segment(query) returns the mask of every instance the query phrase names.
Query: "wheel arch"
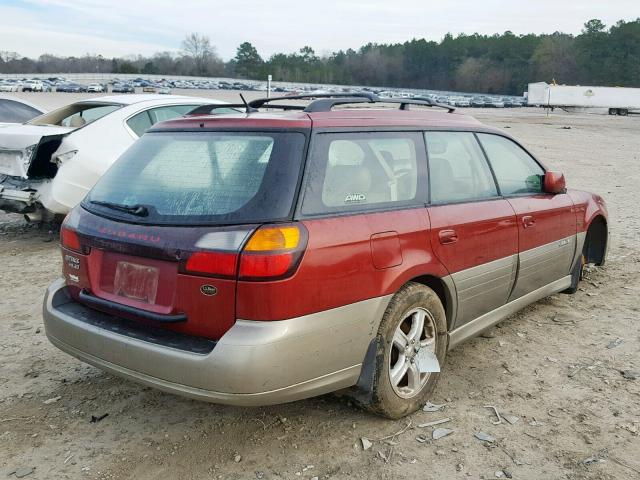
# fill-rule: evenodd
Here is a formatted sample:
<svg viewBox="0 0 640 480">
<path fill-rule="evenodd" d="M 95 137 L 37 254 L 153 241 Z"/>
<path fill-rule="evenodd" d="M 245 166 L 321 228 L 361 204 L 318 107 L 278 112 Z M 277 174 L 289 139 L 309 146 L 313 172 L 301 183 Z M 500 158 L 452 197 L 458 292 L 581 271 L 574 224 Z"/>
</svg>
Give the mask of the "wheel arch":
<svg viewBox="0 0 640 480">
<path fill-rule="evenodd" d="M 604 265 L 606 258 L 606 254 L 608 247 L 608 226 L 607 221 L 603 215 L 596 215 L 590 222 L 586 233 L 584 250 L 587 263 L 593 263 L 599 266 Z"/>
<path fill-rule="evenodd" d="M 429 274 L 425 274 L 413 278 L 409 281 L 424 285 L 432 289 L 438 296 L 445 310 L 448 331 L 451 331 L 456 317 L 457 309 L 457 305 L 455 287 L 450 277 L 442 277 L 444 278 Z"/>
</svg>

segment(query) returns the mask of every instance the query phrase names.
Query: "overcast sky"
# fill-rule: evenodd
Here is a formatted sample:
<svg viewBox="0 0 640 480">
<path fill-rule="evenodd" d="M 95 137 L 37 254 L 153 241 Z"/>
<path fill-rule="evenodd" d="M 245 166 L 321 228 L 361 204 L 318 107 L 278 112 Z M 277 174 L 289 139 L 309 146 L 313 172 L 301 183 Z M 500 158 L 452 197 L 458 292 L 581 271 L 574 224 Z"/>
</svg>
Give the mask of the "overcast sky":
<svg viewBox="0 0 640 480">
<path fill-rule="evenodd" d="M 598 18 L 610 25 L 621 19 L 632 20 L 640 16 L 640 0 L 611 0 L 599 2 L 592 0 L 332 0 L 266 0 L 260 1 L 239 0 L 0 0 L 0 50 L 15 51 L 25 56 L 36 57 L 44 53 L 67 55 L 101 54 L 107 57 L 179 50 L 182 39 L 191 31 L 208 35 L 225 61 L 234 56 L 237 46 L 244 41 L 252 42 L 263 57 L 279 52 L 293 52 L 305 45 L 310 45 L 320 54 L 341 49 L 356 48 L 369 42 L 386 43 L 421 38 L 438 41 L 448 32 L 493 34 L 510 30 L 515 33 L 551 33 L 555 31 L 578 34 L 586 20 Z"/>
</svg>

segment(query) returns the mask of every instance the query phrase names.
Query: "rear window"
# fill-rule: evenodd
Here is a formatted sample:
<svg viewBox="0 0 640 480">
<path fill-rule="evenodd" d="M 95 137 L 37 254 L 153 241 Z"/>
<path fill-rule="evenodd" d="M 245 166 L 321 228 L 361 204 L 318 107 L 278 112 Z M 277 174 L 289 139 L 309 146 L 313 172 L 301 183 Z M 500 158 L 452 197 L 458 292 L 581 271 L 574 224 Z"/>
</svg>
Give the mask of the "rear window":
<svg viewBox="0 0 640 480">
<path fill-rule="evenodd" d="M 232 224 L 284 220 L 290 217 L 304 150 L 305 136 L 299 133 L 219 132 L 159 132 L 146 134 L 131 147 L 101 178 L 85 200 L 83 206 L 104 215 L 142 223 L 161 224 Z M 95 202 L 124 206 L 143 206 L 147 213 L 143 216 L 130 214 Z"/>
<path fill-rule="evenodd" d="M 101 118 L 117 110 L 123 106 L 122 104 L 110 103 L 88 103 L 80 102 L 60 108 L 36 118 L 29 122 L 29 124 L 36 125 L 54 125 L 78 128 Z"/>
</svg>

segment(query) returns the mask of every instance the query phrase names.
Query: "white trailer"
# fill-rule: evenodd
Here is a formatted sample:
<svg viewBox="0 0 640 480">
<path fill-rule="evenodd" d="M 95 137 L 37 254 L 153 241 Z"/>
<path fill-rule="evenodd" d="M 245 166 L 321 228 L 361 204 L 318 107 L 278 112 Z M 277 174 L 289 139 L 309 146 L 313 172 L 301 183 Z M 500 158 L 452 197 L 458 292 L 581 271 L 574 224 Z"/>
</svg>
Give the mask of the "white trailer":
<svg viewBox="0 0 640 480">
<path fill-rule="evenodd" d="M 528 84 L 527 101 L 529 105 L 550 108 L 560 108 L 567 111 L 581 111 L 593 113 L 607 113 L 611 115 L 626 115 L 630 113 L 640 113 L 640 88 L 606 87 L 580 86 L 550 85 L 544 82 Z"/>
</svg>

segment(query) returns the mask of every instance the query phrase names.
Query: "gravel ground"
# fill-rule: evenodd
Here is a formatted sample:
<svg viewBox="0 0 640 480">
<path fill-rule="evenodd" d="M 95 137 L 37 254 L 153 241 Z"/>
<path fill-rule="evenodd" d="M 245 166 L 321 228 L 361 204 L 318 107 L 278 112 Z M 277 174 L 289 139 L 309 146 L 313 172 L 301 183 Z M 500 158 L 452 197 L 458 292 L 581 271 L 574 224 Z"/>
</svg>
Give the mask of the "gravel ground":
<svg viewBox="0 0 640 480">
<path fill-rule="evenodd" d="M 640 183 L 640 118 L 555 114 L 547 117 L 540 109 L 480 110 L 470 112 L 486 123 L 508 129 L 551 167 L 565 172 L 569 186 L 599 192 L 609 202 L 611 241 L 607 266 L 590 270 L 577 295 L 555 295 L 530 306 L 499 325 L 487 338 L 477 338 L 450 352 L 432 403 L 445 405 L 439 412 L 419 412 L 399 422 L 376 418 L 331 395 L 285 405 L 251 409 L 206 404 L 166 394 L 105 374 L 55 349 L 47 341 L 42 328 L 41 309 L 44 288 L 59 275 L 61 265 L 55 232 L 27 224 L 17 215 L 0 215 L 0 476 L 14 475 L 32 479 L 278 479 L 301 478 L 338 479 L 495 478 L 501 476 L 523 479 L 640 479 L 640 328 L 637 319 L 640 306 L 640 217 L 637 188 Z M 51 108 L 91 95 L 25 93 L 33 102 Z M 417 425 L 446 418 L 453 434 L 431 441 L 433 428 Z M 494 425 L 495 415 L 486 405 L 493 405 L 517 422 Z M 196 92 L 233 101 L 230 92 Z M 482 441 L 473 436 L 481 431 L 495 438 L 493 442 Z M 369 450 L 362 449 L 362 436 L 374 442 Z"/>
</svg>

